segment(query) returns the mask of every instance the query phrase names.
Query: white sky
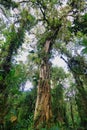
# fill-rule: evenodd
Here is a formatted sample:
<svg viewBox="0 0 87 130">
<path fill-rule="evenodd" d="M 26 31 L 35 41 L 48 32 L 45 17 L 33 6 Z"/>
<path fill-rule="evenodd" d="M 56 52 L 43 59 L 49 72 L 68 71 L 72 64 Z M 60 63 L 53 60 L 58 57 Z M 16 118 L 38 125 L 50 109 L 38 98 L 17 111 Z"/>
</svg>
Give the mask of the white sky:
<svg viewBox="0 0 87 130">
<path fill-rule="evenodd" d="M 66 63 L 59 57 L 57 56 L 52 60 L 53 66 L 63 67 L 65 71 L 67 71 L 67 67 Z"/>
</svg>

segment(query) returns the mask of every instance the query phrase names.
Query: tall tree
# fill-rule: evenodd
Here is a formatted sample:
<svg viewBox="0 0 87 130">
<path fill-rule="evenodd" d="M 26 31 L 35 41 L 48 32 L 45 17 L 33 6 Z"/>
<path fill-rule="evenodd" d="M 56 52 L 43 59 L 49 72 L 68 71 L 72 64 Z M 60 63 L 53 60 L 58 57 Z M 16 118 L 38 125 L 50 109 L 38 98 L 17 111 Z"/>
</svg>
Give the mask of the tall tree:
<svg viewBox="0 0 87 130">
<path fill-rule="evenodd" d="M 30 29 L 32 25 L 33 27 L 34 23 L 34 19 L 35 20 L 33 16 L 30 13 L 29 15 L 27 10 L 23 10 L 21 13 L 21 15 L 19 21 L 18 21 L 20 26 L 17 29 L 14 24 L 9 27 L 4 33 L 5 38 L 6 38 L 5 42 L 3 42 L 3 45 L 2 45 L 0 53 L 1 53 L 1 57 L 0 70 L 2 71 L 0 77 L 1 77 L 0 84 L 0 92 L 2 101 L 0 105 L 0 124 L 3 124 L 4 122 L 4 118 L 7 113 L 7 109 L 6 111 L 5 109 L 7 105 L 7 99 L 8 95 L 7 86 L 6 80 L 7 76 L 11 70 L 12 64 L 12 58 L 14 53 L 16 54 L 18 49 L 22 44 L 24 40 L 25 32 L 25 31 L 27 28 Z M 23 15 L 27 16 L 24 18 L 22 18 Z M 5 51 L 5 53 L 2 52 Z M 3 127 L 2 129 L 4 129 Z"/>
<path fill-rule="evenodd" d="M 41 58 L 40 69 L 39 77 L 40 77 L 38 84 L 37 101 L 36 100 L 35 114 L 34 118 L 35 122 L 35 127 L 36 129 L 40 129 L 40 125 L 42 125 L 44 128 L 44 124 L 49 126 L 49 123 L 52 117 L 51 103 L 50 86 L 50 67 L 49 63 L 51 51 L 52 51 L 53 45 L 54 44 L 57 37 L 59 38 L 58 35 L 60 32 L 61 34 L 66 25 L 63 23 L 62 22 L 67 20 L 66 18 L 70 11 L 70 9 L 69 7 L 65 8 L 63 8 L 63 11 L 66 10 L 66 12 L 62 12 L 61 8 L 58 13 L 57 9 L 54 7 L 58 5 L 60 8 L 60 6 L 59 2 L 49 2 L 51 1 L 44 2 L 46 1 L 41 2 L 39 1 L 38 5 L 40 9 L 43 16 L 43 18 L 47 28 L 47 32 L 45 37 L 45 39 L 43 34 L 43 38 L 44 40 L 43 42 L 41 38 L 42 44 L 40 43 L 39 49 L 38 52 L 40 53 L 39 57 Z M 56 13 L 54 16 L 52 11 L 53 11 Z M 52 9 L 53 10 L 49 12 L 50 9 Z M 41 45 L 41 49 L 40 47 Z"/>
<path fill-rule="evenodd" d="M 35 123 L 35 127 L 37 128 L 41 126 L 38 126 L 42 123 L 43 128 L 45 123 L 45 125 L 48 125 L 50 120 L 51 120 L 52 116 L 51 103 L 51 93 L 50 88 L 51 90 L 50 85 L 50 67 L 51 67 L 49 63 L 50 55 L 51 48 L 54 41 L 53 41 L 56 34 L 56 33 L 55 31 L 52 35 L 51 33 L 53 32 L 49 32 L 49 34 L 46 38 L 44 42 L 42 47 L 43 47 L 41 51 L 42 51 L 40 55 L 41 57 L 40 56 L 41 60 L 40 68 L 39 79 L 40 77 L 38 84 L 37 100 L 36 102 L 35 113 L 34 117 Z"/>
</svg>

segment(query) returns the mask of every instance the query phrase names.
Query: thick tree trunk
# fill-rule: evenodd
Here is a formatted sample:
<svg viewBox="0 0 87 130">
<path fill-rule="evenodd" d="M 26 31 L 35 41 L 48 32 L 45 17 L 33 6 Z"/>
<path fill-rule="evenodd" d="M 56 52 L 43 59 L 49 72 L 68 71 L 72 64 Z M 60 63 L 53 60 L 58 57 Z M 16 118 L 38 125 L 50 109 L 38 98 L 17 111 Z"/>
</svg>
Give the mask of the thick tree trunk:
<svg viewBox="0 0 87 130">
<path fill-rule="evenodd" d="M 51 105 L 51 101 L 50 86 L 50 68 L 48 55 L 50 52 L 50 39 L 49 41 L 47 40 L 44 46 L 44 54 L 45 54 L 43 58 L 42 59 L 42 63 L 40 69 L 40 78 L 38 84 L 38 88 L 37 97 L 35 111 L 34 118 L 35 124 L 34 124 L 36 128 L 36 129 L 40 129 L 40 127 L 44 127 L 44 125 L 48 125 L 52 117 Z"/>
</svg>

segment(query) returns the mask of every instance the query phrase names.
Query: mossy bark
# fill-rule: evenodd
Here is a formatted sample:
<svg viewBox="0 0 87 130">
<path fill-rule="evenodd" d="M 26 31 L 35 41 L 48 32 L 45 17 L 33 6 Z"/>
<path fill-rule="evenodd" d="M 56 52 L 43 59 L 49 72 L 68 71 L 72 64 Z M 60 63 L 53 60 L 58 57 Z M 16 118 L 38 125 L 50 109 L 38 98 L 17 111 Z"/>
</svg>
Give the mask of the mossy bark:
<svg viewBox="0 0 87 130">
<path fill-rule="evenodd" d="M 50 121 L 52 118 L 51 103 L 51 98 L 50 83 L 50 70 L 49 59 L 48 55 L 50 51 L 50 41 L 46 41 L 45 45 L 44 46 L 44 52 L 45 54 L 43 58 L 42 57 L 42 62 L 40 68 L 40 78 L 38 84 L 37 98 L 36 103 L 34 118 L 34 125 L 36 129 L 40 129 L 42 127 L 49 126 L 50 122 Z"/>
<path fill-rule="evenodd" d="M 41 127 L 44 127 L 44 125 L 49 125 L 50 119 L 52 118 L 51 103 L 50 87 L 49 81 L 50 80 L 42 80 L 44 81 L 39 81 L 38 89 L 38 93 L 36 105 L 34 118 L 35 120 L 35 127 L 40 127 L 41 124 Z"/>
</svg>

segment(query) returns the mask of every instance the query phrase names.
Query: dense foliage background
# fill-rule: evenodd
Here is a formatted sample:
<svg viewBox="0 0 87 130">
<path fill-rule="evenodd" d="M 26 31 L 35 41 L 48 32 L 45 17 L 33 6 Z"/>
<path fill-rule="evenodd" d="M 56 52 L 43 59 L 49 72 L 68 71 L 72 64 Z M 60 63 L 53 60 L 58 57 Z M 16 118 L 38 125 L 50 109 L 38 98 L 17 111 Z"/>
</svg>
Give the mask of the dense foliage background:
<svg viewBox="0 0 87 130">
<path fill-rule="evenodd" d="M 6 0 L 0 0 L 0 130 L 87 130 L 87 1 L 85 0 Z M 44 95 L 48 95 L 47 101 L 48 99 L 49 110 L 52 111 L 52 115 L 50 114 L 43 119 L 43 115 L 47 106 L 41 106 L 40 98 L 44 100 L 44 105 L 46 103 Z M 56 66 L 51 62 L 56 58 L 60 58 L 64 61 L 67 68 L 61 64 L 61 68 L 57 65 Z M 47 87 L 49 88 L 49 85 L 52 91 L 48 92 Z M 59 60 L 57 64 L 59 65 Z M 26 90 L 28 85 L 28 90 Z M 47 109 L 47 114 L 49 113 Z"/>
</svg>

